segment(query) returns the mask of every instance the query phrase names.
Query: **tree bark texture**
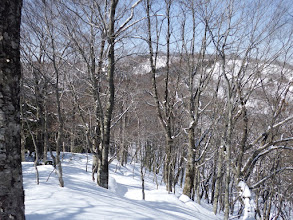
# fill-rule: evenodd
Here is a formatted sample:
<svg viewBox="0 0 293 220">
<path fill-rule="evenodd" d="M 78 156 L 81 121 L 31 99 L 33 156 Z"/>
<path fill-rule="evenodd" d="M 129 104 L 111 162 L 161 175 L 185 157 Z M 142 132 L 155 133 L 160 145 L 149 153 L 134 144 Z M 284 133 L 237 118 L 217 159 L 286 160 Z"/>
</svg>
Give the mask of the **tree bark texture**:
<svg viewBox="0 0 293 220">
<path fill-rule="evenodd" d="M 166 136 L 166 147 L 165 151 L 166 153 L 165 170 L 165 177 L 166 189 L 168 192 L 168 193 L 172 192 L 173 178 L 173 162 L 171 157 L 172 153 L 173 145 L 173 141 L 171 137 L 167 135 Z"/>
<path fill-rule="evenodd" d="M 188 160 L 186 166 L 185 182 L 183 192 L 183 194 L 187 195 L 189 198 L 193 198 L 194 197 L 193 193 L 194 179 L 195 172 L 194 168 L 195 158 L 195 152 L 194 154 L 195 148 L 194 149 L 195 144 L 194 133 L 194 129 L 192 126 L 189 131 L 189 143 L 187 159 Z"/>
<path fill-rule="evenodd" d="M 214 214 L 217 214 L 218 210 L 218 205 L 220 193 L 220 179 L 222 175 L 223 156 L 223 146 L 220 146 L 218 155 L 217 170 L 217 174 L 216 178 L 214 194 L 213 203 L 213 210 Z"/>
<path fill-rule="evenodd" d="M 61 107 L 60 97 L 59 90 L 59 72 L 56 66 L 55 61 L 55 54 L 53 54 L 54 66 L 55 71 L 57 79 L 56 80 L 55 92 L 56 97 L 57 109 L 58 122 L 59 122 L 57 135 L 56 144 L 56 156 L 55 160 L 57 173 L 58 174 L 59 184 L 62 187 L 64 187 L 64 183 L 62 171 L 62 167 L 60 159 L 60 152 L 62 144 L 62 141 L 64 133 L 64 121 L 62 116 Z M 53 39 L 52 41 L 52 45 L 54 45 L 53 43 Z"/>
<path fill-rule="evenodd" d="M 115 59 L 114 51 L 115 39 L 115 31 L 114 27 L 115 19 L 115 13 L 118 2 L 118 0 L 111 0 L 110 13 L 110 19 L 108 25 L 108 42 L 109 46 L 108 57 L 108 75 L 109 95 L 105 115 L 104 130 L 101 144 L 103 145 L 101 150 L 102 156 L 101 166 L 98 167 L 98 175 L 98 185 L 108 189 L 109 170 L 108 169 L 109 162 L 108 161 L 108 157 L 110 142 L 110 136 L 111 124 L 112 114 L 114 106 L 114 95 L 115 91 L 114 84 Z"/>
<path fill-rule="evenodd" d="M 20 41 L 20 28 L 22 0 L 1 0 L 0 3 L 0 219 L 25 219 L 24 212 L 24 196 L 22 174 L 21 159 L 20 120 L 20 79 L 21 73 L 19 45 Z"/>
</svg>

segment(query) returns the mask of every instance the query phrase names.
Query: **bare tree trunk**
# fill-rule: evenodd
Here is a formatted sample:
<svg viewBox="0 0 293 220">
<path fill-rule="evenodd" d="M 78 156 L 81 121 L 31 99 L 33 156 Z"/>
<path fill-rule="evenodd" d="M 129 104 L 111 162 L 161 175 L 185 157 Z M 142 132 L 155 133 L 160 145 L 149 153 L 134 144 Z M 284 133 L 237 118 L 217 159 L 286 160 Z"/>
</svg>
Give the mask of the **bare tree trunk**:
<svg viewBox="0 0 293 220">
<path fill-rule="evenodd" d="M 47 158 L 47 154 L 49 149 L 51 155 L 52 156 L 52 151 L 50 149 L 51 149 L 49 145 L 48 128 L 48 113 L 47 108 L 45 103 L 44 110 L 44 129 L 43 127 L 44 131 L 44 154 L 43 159 L 46 164 Z M 55 164 L 54 157 L 52 157 L 52 159 L 55 167 Z"/>
<path fill-rule="evenodd" d="M 75 122 L 76 124 L 75 118 L 76 110 L 75 105 L 73 105 L 72 116 L 72 125 L 70 137 L 70 152 L 72 153 L 74 152 L 75 144 Z"/>
<path fill-rule="evenodd" d="M 187 59 L 188 69 L 188 90 L 189 94 L 188 102 L 188 112 L 190 123 L 188 131 L 188 137 L 189 143 L 188 147 L 187 162 L 185 179 L 185 183 L 183 193 L 191 198 L 194 198 L 194 189 L 199 186 L 197 183 L 195 187 L 195 178 L 200 182 L 199 178 L 196 177 L 195 168 L 195 157 L 198 151 L 199 144 L 195 144 L 195 129 L 198 124 L 200 114 L 199 107 L 200 99 L 209 78 L 208 75 L 203 67 L 202 63 L 205 58 L 206 48 L 206 35 L 207 31 L 206 27 L 204 33 L 198 59 L 195 58 L 195 48 L 197 37 L 198 37 L 196 31 L 197 26 L 196 19 L 196 6 L 193 1 L 190 1 L 186 4 L 189 4 L 192 16 L 192 36 L 190 48 L 190 54 Z M 187 53 L 189 53 L 186 42 L 185 37 L 185 22 L 183 22 L 182 27 L 182 37 L 183 47 Z M 198 83 L 194 80 L 197 75 L 202 79 Z"/>
<path fill-rule="evenodd" d="M 128 152 L 127 145 L 125 140 L 126 126 L 127 117 L 127 113 L 125 113 L 125 116 L 121 119 L 120 126 L 120 148 L 118 153 L 117 154 L 118 159 L 120 162 L 121 166 L 124 166 L 127 162 L 127 156 Z M 124 112 L 123 103 L 121 106 L 121 112 Z"/>
<path fill-rule="evenodd" d="M 109 169 L 108 171 L 108 156 L 110 144 L 110 137 L 111 123 L 112 115 L 114 104 L 114 95 L 115 91 L 114 84 L 115 59 L 114 51 L 115 39 L 115 28 L 114 30 L 115 16 L 116 8 L 119 0 L 111 0 L 110 11 L 110 19 L 108 25 L 108 42 L 109 46 L 108 57 L 108 73 L 107 75 L 108 79 L 109 93 L 107 105 L 105 114 L 105 118 L 102 138 L 101 145 L 102 161 L 100 162 L 101 166 L 98 167 L 98 179 L 97 179 L 99 186 L 103 187 L 108 189 Z"/>
<path fill-rule="evenodd" d="M 232 96 L 233 92 L 231 83 L 228 78 L 225 71 L 226 64 L 225 55 L 223 51 L 222 60 L 222 71 L 227 85 L 227 92 L 226 90 L 227 96 L 227 112 L 228 116 L 226 120 L 227 120 L 227 128 L 226 135 L 224 140 L 225 152 L 225 163 L 226 167 L 225 178 L 225 193 L 224 200 L 225 212 L 224 219 L 227 220 L 229 219 L 229 205 L 230 205 L 229 201 L 230 189 L 229 191 L 230 179 L 230 174 L 231 164 L 230 160 L 231 156 L 231 148 L 232 128 L 232 113 L 233 109 Z"/>
<path fill-rule="evenodd" d="M 200 172 L 199 168 L 196 168 L 195 170 L 195 176 L 194 187 L 196 191 L 197 199 L 197 203 L 200 204 L 202 196 L 201 192 L 200 191 Z M 196 163 L 196 167 L 198 166 L 198 163 Z"/>
<path fill-rule="evenodd" d="M 274 189 L 273 189 L 270 191 L 269 198 L 266 204 L 267 204 L 266 211 L 267 212 L 264 212 L 263 216 L 264 220 L 269 220 L 270 218 L 272 203 L 272 199 L 274 195 Z"/>
<path fill-rule="evenodd" d="M 45 164 L 47 160 L 48 146 L 48 134 L 47 127 L 47 123 L 46 119 L 47 120 L 45 115 L 46 115 L 45 111 L 44 114 L 43 129 L 42 127 L 43 131 L 42 130 L 43 134 L 44 137 L 43 138 L 44 144 L 43 157 L 43 161 Z"/>
<path fill-rule="evenodd" d="M 144 178 L 143 167 L 141 164 L 141 174 L 142 188 L 142 199 L 145 200 L 145 189 Z"/>
<path fill-rule="evenodd" d="M 20 220 L 25 219 L 24 210 L 24 196 L 22 175 L 21 158 L 20 127 L 20 120 L 19 116 L 20 110 L 19 101 L 20 93 L 20 80 L 21 72 L 19 47 L 20 39 L 20 28 L 22 0 L 1 0 L 0 3 L 0 219 L 16 219 Z"/>
<path fill-rule="evenodd" d="M 218 208 L 219 199 L 220 193 L 220 185 L 222 172 L 223 156 L 223 146 L 220 146 L 218 153 L 217 170 L 217 175 L 216 180 L 214 193 L 213 206 L 213 210 L 214 214 L 217 214 Z"/>
<path fill-rule="evenodd" d="M 180 175 L 184 175 L 184 163 L 183 165 L 185 157 L 182 155 L 181 155 L 179 160 L 178 163 L 179 161 L 178 165 L 178 169 L 176 175 L 174 175 L 174 194 L 175 192 L 175 188 L 176 184 L 178 184 L 179 179 Z M 182 187 L 181 184 L 180 187 Z"/>
<path fill-rule="evenodd" d="M 56 60 L 55 47 L 53 38 L 51 38 L 52 43 L 53 55 L 53 59 L 52 59 L 56 76 L 55 95 L 56 96 L 57 110 L 58 124 L 59 122 L 58 129 L 56 143 L 56 152 L 55 163 L 57 170 L 58 177 L 60 186 L 63 187 L 64 187 L 64 182 L 63 178 L 62 169 L 60 158 L 60 153 L 62 145 L 62 141 L 64 129 L 64 122 L 62 117 L 61 108 L 61 103 L 59 91 L 60 90 L 59 85 L 59 71 L 56 65 Z"/>
<path fill-rule="evenodd" d="M 63 131 L 63 120 L 61 114 L 61 110 L 59 94 L 58 87 L 57 85 L 56 94 L 57 104 L 58 112 L 58 116 L 59 124 L 57 137 L 56 144 L 56 156 L 55 161 L 56 159 L 56 164 L 59 181 L 60 186 L 63 187 L 64 187 L 64 182 L 63 178 L 62 169 L 60 158 L 60 152 L 62 143 Z"/>
<path fill-rule="evenodd" d="M 254 215 L 255 219 L 257 219 L 261 217 L 261 216 L 259 204 L 259 196 L 260 190 L 258 189 L 256 190 L 255 191 L 255 204 L 256 202 L 255 207 L 255 217 Z"/>
<path fill-rule="evenodd" d="M 167 49 L 166 60 L 166 68 L 165 89 L 165 98 L 164 102 L 165 114 L 167 120 L 166 129 L 166 138 L 167 144 L 166 148 L 167 158 L 166 162 L 167 172 L 166 171 L 167 179 L 166 186 L 168 193 L 172 192 L 173 176 L 173 164 L 172 160 L 173 148 L 173 143 L 171 127 L 171 112 L 172 110 L 170 104 L 169 84 L 170 66 L 170 39 L 171 35 L 170 24 L 170 12 L 172 1 L 173 0 L 165 0 L 166 8 L 167 25 L 166 42 Z"/>
<path fill-rule="evenodd" d="M 21 132 L 20 130 L 21 134 L 20 133 L 21 137 L 21 161 L 24 162 L 25 160 L 25 149 L 26 139 L 24 131 L 24 122 L 25 124 L 24 120 L 21 120 Z M 24 116 L 24 111 L 22 105 L 23 104 L 20 104 L 20 114 L 22 119 Z M 23 98 L 21 95 L 20 99 L 20 103 L 22 103 L 23 103 Z M 22 90 L 23 86 L 23 81 L 21 81 L 21 89 L 19 90 Z"/>
<path fill-rule="evenodd" d="M 165 1 L 166 6 L 167 26 L 167 50 L 166 69 L 166 73 L 164 91 L 164 98 L 163 105 L 162 109 L 161 109 L 157 86 L 156 75 L 156 68 L 154 60 L 154 52 L 152 44 L 151 22 L 150 15 L 151 8 L 151 4 L 149 0 L 147 0 L 146 10 L 147 16 L 147 29 L 148 37 L 149 57 L 151 69 L 152 79 L 152 83 L 153 95 L 156 107 L 158 119 L 160 120 L 161 125 L 165 132 L 166 148 L 165 146 L 166 157 L 164 165 L 164 178 L 166 185 L 166 189 L 168 192 L 172 192 L 173 176 L 173 164 L 171 159 L 173 148 L 173 144 L 171 124 L 172 118 L 171 120 L 172 109 L 169 96 L 169 78 L 170 70 L 169 66 L 170 62 L 170 38 L 171 34 L 170 27 L 170 10 L 172 2 L 171 0 Z"/>
<path fill-rule="evenodd" d="M 166 189 L 168 192 L 168 193 L 172 192 L 173 174 L 173 163 L 171 157 L 173 145 L 173 141 L 171 137 L 167 137 L 166 152 L 165 170 L 165 175 Z"/>
<path fill-rule="evenodd" d="M 195 144 L 194 133 L 194 127 L 192 126 L 193 127 L 189 128 L 188 137 L 189 141 L 187 159 L 188 160 L 187 163 L 186 168 L 185 181 L 184 185 L 183 194 L 189 196 L 187 197 L 192 198 L 194 197 L 193 192 L 194 178 L 195 172 L 194 168 L 195 158 L 194 148 Z"/>
<path fill-rule="evenodd" d="M 28 128 L 30 134 L 32 139 L 35 151 L 35 156 L 34 165 L 36 172 L 36 182 L 39 186 L 39 174 L 37 166 L 39 161 L 39 154 L 38 147 L 36 141 L 36 139 L 33 134 L 29 124 L 26 118 L 26 121 Z"/>
<path fill-rule="evenodd" d="M 52 56 L 51 58 L 54 69 L 54 71 L 56 75 L 56 82 L 54 86 L 57 108 L 58 128 L 57 134 L 56 145 L 56 152 L 55 163 L 59 181 L 59 185 L 64 188 L 64 183 L 62 171 L 62 167 L 60 157 L 60 153 L 62 145 L 62 142 L 64 130 L 64 122 L 62 114 L 61 105 L 60 89 L 59 85 L 60 77 L 60 72 L 57 65 L 57 56 L 56 45 L 53 33 L 50 33 L 50 37 L 52 52 Z M 47 23 L 48 24 L 46 24 L 49 28 L 51 24 Z"/>
<path fill-rule="evenodd" d="M 61 110 L 60 90 L 59 85 L 59 77 L 60 77 L 58 68 L 57 67 L 55 49 L 55 45 L 54 41 L 53 36 L 51 36 L 51 40 L 53 52 L 52 57 L 53 64 L 56 76 L 55 94 L 57 106 L 58 129 L 57 133 L 56 146 L 56 152 L 55 163 L 57 170 L 58 177 L 60 186 L 63 187 L 64 187 L 64 182 L 63 178 L 62 169 L 60 158 L 60 153 L 62 145 L 62 141 L 64 129 L 64 123 Z"/>
<path fill-rule="evenodd" d="M 142 199 L 145 200 L 145 186 L 144 179 L 145 175 L 144 170 L 144 163 L 146 158 L 144 154 L 143 156 L 142 147 L 141 145 L 140 147 L 140 157 L 141 161 L 140 166 L 140 170 L 142 185 Z"/>
</svg>

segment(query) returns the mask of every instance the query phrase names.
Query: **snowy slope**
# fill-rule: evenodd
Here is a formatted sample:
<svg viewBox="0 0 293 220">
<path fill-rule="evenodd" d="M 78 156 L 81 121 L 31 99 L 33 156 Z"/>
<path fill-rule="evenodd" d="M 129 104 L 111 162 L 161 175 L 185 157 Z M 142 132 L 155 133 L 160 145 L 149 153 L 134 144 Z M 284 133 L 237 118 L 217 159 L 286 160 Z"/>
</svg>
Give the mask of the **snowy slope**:
<svg viewBox="0 0 293 220">
<path fill-rule="evenodd" d="M 36 186 L 35 177 L 35 170 L 32 162 L 23 162 L 23 168 L 25 195 L 26 220 L 53 220 L 57 219 L 68 220 L 76 220 L 81 219 L 85 220 L 98 219 L 165 219 L 222 219 L 221 215 L 215 216 L 211 210 L 211 206 L 204 204 L 201 206 L 183 196 L 179 198 L 180 194 L 168 194 L 163 185 L 157 189 L 156 185 L 153 181 L 153 175 L 147 172 L 145 177 L 146 197 L 146 201 L 141 200 L 142 197 L 140 175 L 138 164 L 127 165 L 126 167 L 119 167 L 115 160 L 110 166 L 110 189 L 107 190 L 97 186 L 91 179 L 90 164 L 88 166 L 88 172 L 85 171 L 86 167 L 86 155 L 82 154 L 76 154 L 73 156 L 67 153 L 63 161 L 63 172 L 65 184 L 64 188 L 58 187 L 58 180 L 54 171 L 48 180 L 48 178 L 53 169 L 51 165 L 38 166 L 40 177 L 40 184 Z M 176 191 L 180 192 L 180 188 Z M 89 157 L 90 162 L 92 157 Z"/>
<path fill-rule="evenodd" d="M 140 63 L 136 66 L 133 68 L 133 72 L 135 75 L 139 75 L 149 73 L 151 70 L 150 62 L 149 59 L 145 59 L 144 61 Z M 158 56 L 156 64 L 156 68 L 158 69 L 166 66 L 167 57 L 165 56 Z"/>
</svg>

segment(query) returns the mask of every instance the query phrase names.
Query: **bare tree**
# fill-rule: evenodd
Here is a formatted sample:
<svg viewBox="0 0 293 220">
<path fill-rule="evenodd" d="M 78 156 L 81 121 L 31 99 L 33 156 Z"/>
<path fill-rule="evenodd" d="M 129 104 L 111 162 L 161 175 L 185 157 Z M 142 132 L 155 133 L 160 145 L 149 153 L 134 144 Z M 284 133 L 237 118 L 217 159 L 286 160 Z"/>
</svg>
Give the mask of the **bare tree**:
<svg viewBox="0 0 293 220">
<path fill-rule="evenodd" d="M 86 65 L 86 72 L 88 75 L 90 88 L 95 108 L 94 116 L 95 120 L 92 127 L 87 127 L 86 135 L 89 148 L 94 155 L 93 174 L 97 171 L 97 184 L 108 189 L 108 165 L 109 161 L 108 157 L 110 145 L 111 127 L 112 116 L 114 107 L 115 89 L 114 80 L 116 59 L 115 52 L 115 45 L 120 39 L 122 34 L 136 22 L 130 23 L 134 16 L 134 9 L 140 2 L 140 0 L 135 2 L 128 11 L 125 9 L 127 13 L 130 11 L 130 15 L 121 23 L 121 19 L 116 20 L 116 12 L 121 13 L 118 6 L 118 0 L 114 0 L 105 2 L 95 1 L 88 5 L 79 4 L 63 5 L 69 15 L 74 17 L 73 21 L 68 17 L 64 17 L 63 22 L 67 31 L 66 35 L 73 43 L 75 49 L 79 54 Z M 87 28 L 79 30 L 74 27 L 79 21 Z M 79 12 L 85 13 L 87 16 L 86 20 Z M 121 25 L 116 28 L 115 24 Z M 83 120 L 86 125 L 85 117 Z M 87 40 L 87 35 L 90 38 Z"/>
<path fill-rule="evenodd" d="M 224 151 L 225 168 L 224 185 L 225 196 L 224 199 L 225 219 L 229 219 L 229 211 L 233 212 L 233 207 L 230 194 L 233 190 L 233 183 L 237 184 L 242 180 L 247 181 L 252 171 L 254 166 L 260 157 L 276 149 L 283 148 L 274 146 L 276 145 L 290 141 L 292 137 L 276 140 L 268 139 L 272 130 L 291 120 L 290 116 L 280 120 L 278 111 L 283 108 L 280 100 L 271 117 L 279 122 L 272 122 L 263 134 L 264 136 L 259 135 L 253 136 L 249 121 L 252 120 L 249 116 L 247 104 L 256 98 L 252 94 L 260 92 L 258 88 L 262 87 L 263 80 L 258 78 L 266 76 L 267 68 L 271 66 L 273 61 L 278 57 L 284 48 L 282 47 L 278 48 L 277 52 L 268 50 L 277 32 L 283 25 L 282 15 L 284 12 L 282 7 L 276 6 L 274 15 L 271 22 L 266 23 L 264 15 L 270 7 L 266 4 L 261 5 L 255 4 L 253 10 L 262 11 L 256 19 L 257 12 L 255 11 L 248 15 L 245 11 L 239 11 L 235 8 L 245 8 L 245 6 L 237 6 L 240 2 L 234 1 L 230 1 L 227 7 L 223 12 L 225 15 L 219 17 L 218 30 L 214 25 L 209 24 L 208 28 L 220 59 L 220 71 L 223 78 L 223 89 L 225 92 L 225 104 L 224 108 L 225 112 L 223 116 L 225 127 L 222 131 L 222 144 Z M 219 181 L 216 188 L 216 193 L 214 203 L 214 212 L 217 212 L 218 193 Z M 282 97 L 286 99 L 286 95 L 291 83 L 290 81 L 282 90 Z M 251 152 L 253 147 L 253 154 L 248 157 L 246 163 L 243 162 L 245 153 Z M 249 18 L 254 22 L 247 23 L 247 18 Z M 232 160 L 234 154 L 236 154 L 236 161 Z M 255 140 L 249 144 L 250 139 Z M 260 62 L 258 58 L 263 56 Z M 260 142 L 260 146 L 254 147 Z M 256 25 L 250 26 L 252 23 Z M 262 47 L 261 51 L 258 47 Z M 235 146 L 239 146 L 238 150 Z M 251 32 L 247 33 L 248 29 Z"/>
<path fill-rule="evenodd" d="M 146 2 L 147 30 L 147 42 L 149 50 L 149 58 L 151 70 L 152 78 L 152 88 L 153 92 L 152 95 L 154 99 L 156 111 L 161 125 L 165 133 L 165 138 L 166 144 L 165 151 L 166 157 L 164 167 L 164 177 L 167 191 L 170 192 L 172 191 L 174 170 L 174 158 L 171 156 L 174 155 L 174 132 L 172 128 L 174 121 L 174 114 L 173 110 L 175 101 L 176 89 L 176 82 L 172 92 L 170 88 L 171 84 L 170 56 L 171 32 L 171 10 L 173 1 L 165 1 L 165 13 L 167 30 L 166 33 L 166 68 L 164 76 L 164 80 L 163 91 L 159 92 L 159 88 L 160 86 L 157 77 L 157 73 L 158 73 L 156 64 L 158 56 L 158 48 L 161 29 L 157 27 L 161 26 L 160 22 L 156 17 L 156 39 L 154 40 L 152 35 L 153 27 L 151 20 L 151 16 L 158 16 L 155 14 L 151 14 L 152 10 L 152 3 L 148 0 Z M 155 50 L 153 45 L 155 42 Z M 160 97 L 163 97 L 161 101 Z"/>
<path fill-rule="evenodd" d="M 199 185 L 198 183 L 200 180 L 196 177 L 200 174 L 196 167 L 199 163 L 198 162 L 203 159 L 202 157 L 207 149 L 200 149 L 200 146 L 210 132 L 208 126 L 197 129 L 201 115 L 210 103 L 202 101 L 202 96 L 210 82 L 214 67 L 210 65 L 213 63 L 211 54 L 206 55 L 209 42 L 207 38 L 208 34 L 207 24 L 203 22 L 203 24 L 196 18 L 202 16 L 203 21 L 206 21 L 208 16 L 206 13 L 207 7 L 204 3 L 197 5 L 192 1 L 185 3 L 181 4 L 185 7 L 181 9 L 186 16 L 182 22 L 181 29 L 182 33 L 181 35 L 182 47 L 181 58 L 183 63 L 181 67 L 186 75 L 185 83 L 188 89 L 187 93 L 187 97 L 184 101 L 185 105 L 184 105 L 188 113 L 188 148 L 185 181 L 183 193 L 192 199 L 194 199 L 195 193 L 194 189 L 198 189 Z M 191 39 L 187 38 L 186 33 L 184 33 L 190 30 L 186 30 L 187 17 L 192 23 L 191 32 L 192 34 Z M 199 30 L 202 33 L 200 37 L 196 34 Z M 202 107 L 201 104 L 207 105 Z M 197 46 L 199 51 L 197 53 Z M 203 13 L 199 13 L 200 10 Z"/>
</svg>

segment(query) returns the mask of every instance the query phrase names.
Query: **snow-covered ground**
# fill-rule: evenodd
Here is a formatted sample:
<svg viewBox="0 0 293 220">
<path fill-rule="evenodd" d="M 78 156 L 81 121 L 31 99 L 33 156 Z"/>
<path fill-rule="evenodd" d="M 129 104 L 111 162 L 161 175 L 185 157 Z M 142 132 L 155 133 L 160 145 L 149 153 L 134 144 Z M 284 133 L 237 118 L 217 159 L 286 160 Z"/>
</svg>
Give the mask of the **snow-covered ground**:
<svg viewBox="0 0 293 220">
<path fill-rule="evenodd" d="M 203 219 L 207 220 L 222 219 L 222 215 L 215 216 L 212 212 L 212 207 L 204 202 L 200 205 L 190 200 L 184 196 L 179 196 L 183 189 L 178 188 L 176 194 L 168 194 L 163 184 L 157 189 L 156 185 L 153 181 L 153 174 L 147 172 L 145 176 L 145 192 L 146 200 L 142 201 L 142 196 L 139 164 L 129 164 L 125 167 L 118 166 L 117 160 L 110 165 L 110 173 L 109 190 L 98 187 L 96 183 L 91 180 L 91 162 L 88 166 L 88 172 L 86 172 L 86 154 L 73 154 L 66 153 L 63 162 L 63 174 L 65 185 L 64 189 L 58 186 L 58 179 L 51 165 L 38 166 L 41 184 L 37 185 L 35 179 L 35 170 L 32 162 L 23 162 L 23 169 L 25 196 L 26 220 L 54 220 L 59 219 L 65 220 L 118 219 L 122 220 L 127 219 L 158 219 L 162 220 L 181 219 Z M 89 163 L 92 159 L 89 155 Z"/>
</svg>

